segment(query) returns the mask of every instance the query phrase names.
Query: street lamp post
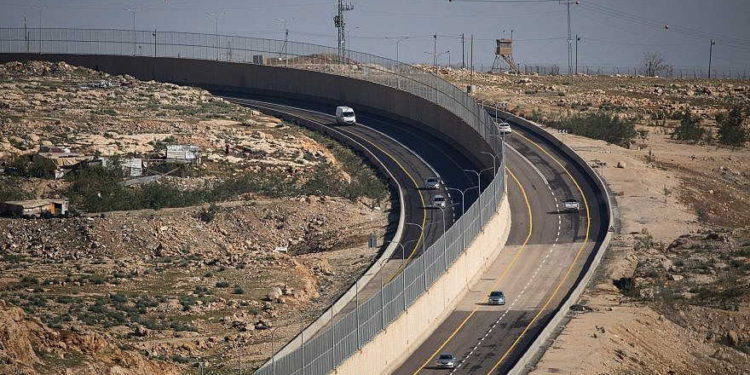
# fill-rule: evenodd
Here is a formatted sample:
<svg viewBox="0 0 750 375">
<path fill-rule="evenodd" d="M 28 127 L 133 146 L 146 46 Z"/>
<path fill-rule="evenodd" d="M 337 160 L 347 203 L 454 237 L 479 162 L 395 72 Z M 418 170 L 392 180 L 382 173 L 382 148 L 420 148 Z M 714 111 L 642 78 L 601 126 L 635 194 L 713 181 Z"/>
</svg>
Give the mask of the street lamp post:
<svg viewBox="0 0 750 375">
<path fill-rule="evenodd" d="M 471 169 L 464 169 L 465 172 L 469 172 L 473 173 L 477 176 L 478 186 L 478 198 L 479 210 L 480 226 L 483 232 L 483 224 L 482 209 L 481 196 L 482 192 L 481 187 L 481 173 L 482 173 L 491 169 L 489 168 L 478 171 Z"/>
<path fill-rule="evenodd" d="M 412 225 L 417 226 L 420 230 L 422 234 L 422 238 L 423 237 L 424 233 L 424 229 L 422 225 L 414 223 L 405 223 L 405 225 Z M 423 238 L 422 239 L 421 241 L 422 247 L 422 253 L 424 253 L 425 249 L 425 242 Z"/>
</svg>

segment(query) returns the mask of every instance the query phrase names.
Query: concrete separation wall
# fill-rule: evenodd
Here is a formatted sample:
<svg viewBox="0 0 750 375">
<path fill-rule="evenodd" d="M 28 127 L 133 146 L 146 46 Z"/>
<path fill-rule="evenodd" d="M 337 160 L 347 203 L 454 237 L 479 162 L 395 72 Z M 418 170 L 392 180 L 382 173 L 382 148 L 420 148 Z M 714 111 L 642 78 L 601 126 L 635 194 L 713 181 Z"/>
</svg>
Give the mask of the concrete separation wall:
<svg viewBox="0 0 750 375">
<path fill-rule="evenodd" d="M 382 332 L 360 349 L 358 353 L 344 361 L 333 373 L 347 375 L 354 374 L 389 374 L 416 350 L 423 341 L 428 338 L 439 325 L 452 311 L 474 282 L 480 277 L 504 247 L 508 237 L 511 224 L 510 209 L 506 194 L 500 206 L 485 228 L 455 262 L 448 271 L 444 274 L 402 314 Z"/>
<path fill-rule="evenodd" d="M 559 309 L 536 338 L 527 350 L 510 371 L 510 375 L 524 374 L 529 372 L 543 354 L 546 349 L 548 341 L 554 340 L 554 334 L 559 327 L 570 310 L 571 305 L 577 302 L 593 276 L 611 240 L 613 232 L 608 230 L 583 276 Z M 607 223 L 603 223 L 603 228 L 609 228 L 614 222 L 611 197 L 605 183 L 601 178 L 580 155 L 545 130 L 538 124 L 503 111 L 500 116 L 505 120 L 523 128 L 533 133 L 551 144 L 579 165 L 580 169 L 590 178 L 601 203 L 605 205 Z"/>
<path fill-rule="evenodd" d="M 320 72 L 275 66 L 180 58 L 128 56 L 58 54 L 0 53 L 0 62 L 39 60 L 56 62 L 61 61 L 113 74 L 128 74 L 142 80 L 152 80 L 257 95 L 269 95 L 336 105 L 351 105 L 357 110 L 364 110 L 429 128 L 470 158 L 477 165 L 490 166 L 478 151 L 491 151 L 485 140 L 457 116 L 445 108 L 407 92 L 359 79 Z"/>
</svg>

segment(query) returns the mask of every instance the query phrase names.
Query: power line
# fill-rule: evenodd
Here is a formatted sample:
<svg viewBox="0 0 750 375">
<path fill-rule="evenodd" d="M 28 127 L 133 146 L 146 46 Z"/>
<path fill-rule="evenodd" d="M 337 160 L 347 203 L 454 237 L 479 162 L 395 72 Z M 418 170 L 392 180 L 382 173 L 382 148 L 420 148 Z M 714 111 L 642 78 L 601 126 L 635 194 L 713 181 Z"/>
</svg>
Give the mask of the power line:
<svg viewBox="0 0 750 375">
<path fill-rule="evenodd" d="M 750 39 L 741 38 L 718 34 L 709 33 L 701 30 L 682 26 L 659 22 L 648 18 L 632 14 L 592 2 L 580 3 L 582 9 L 619 20 L 653 28 L 671 30 L 675 31 L 686 36 L 698 39 L 711 39 L 720 40 L 725 44 L 740 47 L 750 47 Z"/>
</svg>

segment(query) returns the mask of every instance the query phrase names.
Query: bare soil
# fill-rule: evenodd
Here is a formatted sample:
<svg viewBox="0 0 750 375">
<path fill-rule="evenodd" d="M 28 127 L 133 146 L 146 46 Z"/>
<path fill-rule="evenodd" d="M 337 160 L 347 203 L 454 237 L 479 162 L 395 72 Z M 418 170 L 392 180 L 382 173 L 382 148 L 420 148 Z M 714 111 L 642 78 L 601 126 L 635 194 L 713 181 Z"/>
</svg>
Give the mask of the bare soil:
<svg viewBox="0 0 750 375">
<path fill-rule="evenodd" d="M 359 157 L 342 145 L 310 131 L 217 98 L 203 90 L 115 76 L 58 63 L 33 62 L 0 64 L 0 167 L 10 167 L 16 158 L 37 153 L 42 146 L 61 146 L 83 156 L 110 155 L 163 159 L 164 144 L 195 144 L 201 148 L 204 163 L 162 178 L 159 183 L 185 190 L 201 189 L 238 176 L 269 172 L 300 183 L 293 193 L 274 198 L 252 190 L 218 202 L 170 208 L 85 213 L 48 219 L 0 218 L 0 374 L 201 374 L 222 374 L 254 369 L 313 320 L 370 266 L 380 249 L 366 246 L 371 235 L 382 244 L 388 228 L 391 202 L 367 197 L 388 194 L 385 185 Z M 72 181 L 0 174 L 0 193 L 21 198 L 64 197 Z M 307 187 L 303 184 L 324 172 L 327 185 L 345 187 L 359 180 L 368 181 L 355 190 L 340 189 L 342 197 L 314 193 L 321 187 Z"/>
<path fill-rule="evenodd" d="M 587 111 L 605 111 L 636 120 L 641 137 L 629 148 L 547 129 L 579 153 L 603 176 L 615 195 L 620 227 L 594 280 L 580 302 L 589 308 L 571 314 L 572 318 L 531 373 L 599 374 L 737 374 L 750 372 L 748 325 L 750 321 L 750 261 L 748 229 L 750 225 L 750 153 L 747 148 L 730 148 L 712 143 L 689 144 L 677 142 L 670 137 L 681 111 L 688 109 L 701 118 L 703 125 L 715 134 L 714 116 L 738 104 L 747 105 L 750 83 L 742 81 L 677 80 L 641 77 L 610 77 L 520 76 L 477 74 L 472 82 L 477 85 L 477 98 L 537 120 L 543 125 L 545 120 Z M 468 71 L 441 71 L 445 76 L 463 87 L 470 82 Z"/>
</svg>

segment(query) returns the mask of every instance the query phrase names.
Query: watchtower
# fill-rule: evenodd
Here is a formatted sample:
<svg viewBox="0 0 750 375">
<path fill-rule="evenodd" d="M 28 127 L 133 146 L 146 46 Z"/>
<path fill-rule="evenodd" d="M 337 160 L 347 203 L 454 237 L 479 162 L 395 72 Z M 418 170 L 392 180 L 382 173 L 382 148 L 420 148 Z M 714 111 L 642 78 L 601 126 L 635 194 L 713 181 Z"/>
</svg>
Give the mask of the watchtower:
<svg viewBox="0 0 750 375">
<path fill-rule="evenodd" d="M 503 39 L 496 39 L 496 48 L 495 57 L 491 71 L 498 71 L 503 69 L 502 65 L 501 60 L 505 62 L 508 66 L 508 70 L 512 72 L 518 72 L 518 68 L 513 58 L 512 47 L 513 39 L 501 38 Z"/>
</svg>

